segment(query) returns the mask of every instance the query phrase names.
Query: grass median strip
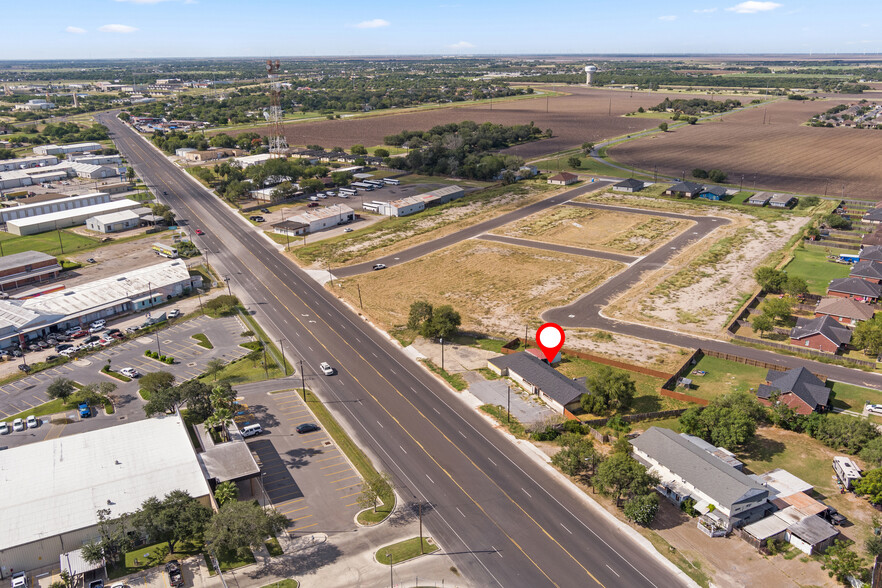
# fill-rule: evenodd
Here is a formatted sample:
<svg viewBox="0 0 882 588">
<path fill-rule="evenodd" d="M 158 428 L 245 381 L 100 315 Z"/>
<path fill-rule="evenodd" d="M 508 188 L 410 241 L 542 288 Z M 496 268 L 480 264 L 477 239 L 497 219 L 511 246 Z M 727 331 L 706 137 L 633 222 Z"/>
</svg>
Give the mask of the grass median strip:
<svg viewBox="0 0 882 588">
<path fill-rule="evenodd" d="M 403 541 L 380 548 L 376 553 L 375 557 L 378 562 L 385 565 L 395 564 L 409 560 L 424 554 L 432 553 L 440 548 L 430 540 L 432 539 L 415 537 Z M 422 552 L 419 546 L 422 540 Z"/>
<path fill-rule="evenodd" d="M 192 334 L 192 338 L 198 341 L 198 345 L 204 348 L 209 349 L 215 348 L 206 335 L 202 333 L 198 333 L 193 335 Z"/>
</svg>

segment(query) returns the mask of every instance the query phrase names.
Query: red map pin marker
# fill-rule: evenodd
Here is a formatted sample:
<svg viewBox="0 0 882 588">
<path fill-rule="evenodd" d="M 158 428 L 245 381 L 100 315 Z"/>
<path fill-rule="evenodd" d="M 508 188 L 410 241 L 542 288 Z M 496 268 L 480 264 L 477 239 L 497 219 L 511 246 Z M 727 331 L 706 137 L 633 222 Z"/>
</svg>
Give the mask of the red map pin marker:
<svg viewBox="0 0 882 588">
<path fill-rule="evenodd" d="M 558 325 L 554 323 L 545 323 L 536 331 L 536 341 L 539 347 L 543 352 L 549 363 L 553 363 L 558 353 L 564 344 L 565 338 L 564 330 Z"/>
</svg>

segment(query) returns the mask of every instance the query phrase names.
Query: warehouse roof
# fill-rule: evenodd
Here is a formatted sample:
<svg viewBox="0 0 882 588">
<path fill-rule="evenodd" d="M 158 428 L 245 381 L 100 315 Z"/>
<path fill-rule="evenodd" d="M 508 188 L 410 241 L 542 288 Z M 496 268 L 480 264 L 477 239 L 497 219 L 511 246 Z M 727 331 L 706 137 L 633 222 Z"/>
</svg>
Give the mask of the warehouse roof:
<svg viewBox="0 0 882 588">
<path fill-rule="evenodd" d="M 105 224 L 117 222 L 123 222 L 129 220 L 137 220 L 141 217 L 134 210 L 125 210 L 123 211 L 116 212 L 100 215 L 96 215 L 93 217 L 97 222 Z"/>
<path fill-rule="evenodd" d="M 56 257 L 37 251 L 24 251 L 24 252 L 7 255 L 0 258 L 0 272 L 21 267 L 22 266 L 48 261 L 56 261 Z"/>
<path fill-rule="evenodd" d="M 111 518 L 137 510 L 146 498 L 164 495 L 174 490 L 185 490 L 195 497 L 206 496 L 210 491 L 181 418 L 176 415 L 157 417 L 6 449 L 0 462 L 0 484 L 4 489 L 3 507 L 4 531 L 0 536 L 0 550 L 96 525 L 98 509 L 111 509 Z"/>
<path fill-rule="evenodd" d="M 87 218 L 98 215 L 122 210 L 138 208 L 141 204 L 132 200 L 124 199 L 94 205 L 66 210 L 29 217 L 9 220 L 7 224 L 22 227 L 65 220 L 73 216 L 83 216 Z"/>
</svg>

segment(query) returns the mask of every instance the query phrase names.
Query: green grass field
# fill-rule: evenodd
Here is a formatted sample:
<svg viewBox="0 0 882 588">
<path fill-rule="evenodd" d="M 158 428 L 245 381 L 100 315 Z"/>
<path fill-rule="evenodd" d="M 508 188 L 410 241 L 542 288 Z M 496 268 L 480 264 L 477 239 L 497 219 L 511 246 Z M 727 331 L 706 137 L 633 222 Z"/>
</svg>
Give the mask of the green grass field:
<svg viewBox="0 0 882 588">
<path fill-rule="evenodd" d="M 860 412 L 862 413 L 865 403 L 882 403 L 882 392 L 872 389 L 839 382 L 828 381 L 828 385 L 833 393 L 833 407 Z"/>
<path fill-rule="evenodd" d="M 825 294 L 830 281 L 834 279 L 848 277 L 850 270 L 850 266 L 846 264 L 835 263 L 826 259 L 826 253 L 822 250 L 814 250 L 798 248 L 794 254 L 794 259 L 784 267 L 788 274 L 800 277 L 806 280 L 810 293 L 820 295 Z"/>
<path fill-rule="evenodd" d="M 703 371 L 707 372 L 705 376 L 692 375 L 686 376 L 693 380 L 693 389 L 681 391 L 691 395 L 709 400 L 720 395 L 735 391 L 744 392 L 756 387 L 766 379 L 767 369 L 747 365 L 736 362 L 712 357 L 705 356 L 693 367 L 693 371 Z"/>
<path fill-rule="evenodd" d="M 10 233 L 0 232 L 0 256 L 4 256 L 31 250 L 38 251 L 55 256 L 77 252 L 97 247 L 100 242 L 96 239 L 61 230 L 60 233 L 61 237 L 59 240 L 59 232 L 53 231 L 36 235 L 18 236 Z"/>
</svg>

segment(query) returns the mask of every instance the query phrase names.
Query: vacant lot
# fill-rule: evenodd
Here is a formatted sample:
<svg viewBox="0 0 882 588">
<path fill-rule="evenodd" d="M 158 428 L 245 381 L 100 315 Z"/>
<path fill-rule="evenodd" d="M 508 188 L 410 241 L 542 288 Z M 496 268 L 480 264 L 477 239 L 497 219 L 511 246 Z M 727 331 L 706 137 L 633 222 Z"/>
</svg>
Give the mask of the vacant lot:
<svg viewBox="0 0 882 588">
<path fill-rule="evenodd" d="M 467 241 L 413 261 L 381 271 L 345 279 L 341 288 L 336 284 L 332 289 L 347 298 L 354 307 L 360 305 L 356 285 L 360 285 L 364 312 L 386 330 L 406 324 L 410 303 L 424 299 L 434 305 L 451 304 L 462 316 L 462 329 L 492 335 L 508 337 L 522 335 L 526 324 L 538 326 L 538 316 L 541 311 L 573 301 L 623 267 L 618 263 L 495 243 Z"/>
<path fill-rule="evenodd" d="M 756 389 L 759 384 L 765 382 L 768 370 L 766 369 L 708 356 L 704 356 L 693 368 L 692 374 L 684 376 L 693 380 L 693 386 L 691 390 L 684 390 L 688 394 L 709 400 L 720 395 L 735 392 L 745 392 Z M 704 376 L 695 372 L 705 372 Z"/>
<path fill-rule="evenodd" d="M 679 177 L 684 170 L 720 168 L 726 172 L 731 182 L 740 184 L 742 176 L 745 186 L 820 194 L 824 193 L 879 200 L 882 196 L 878 189 L 882 176 L 882 132 L 843 128 L 813 128 L 802 125 L 812 115 L 826 110 L 837 104 L 849 102 L 848 96 L 829 100 L 810 102 L 783 100 L 765 106 L 727 115 L 723 121 L 676 128 L 672 131 L 638 139 L 610 148 L 610 157 L 625 164 L 648 170 L 658 167 L 658 172 Z"/>
<path fill-rule="evenodd" d="M 863 411 L 865 404 L 869 403 L 873 404 L 882 403 L 882 392 L 874 389 L 838 382 L 828 381 L 828 386 L 831 388 L 834 407 L 854 411 L 860 413 Z"/>
<path fill-rule="evenodd" d="M 347 148 L 353 144 L 381 145 L 385 136 L 405 130 L 427 130 L 434 126 L 468 120 L 509 125 L 534 123 L 542 129 L 551 128 L 554 132 L 553 138 L 514 147 L 508 151 L 526 158 L 538 156 L 577 146 L 586 141 L 596 141 L 636 132 L 658 126 L 658 120 L 620 116 L 641 106 L 645 108 L 660 103 L 668 94 L 661 92 L 638 92 L 630 93 L 593 88 L 567 87 L 565 91 L 571 95 L 546 98 L 542 97 L 497 103 L 477 105 L 350 119 L 315 121 L 284 125 L 289 145 L 319 144 L 327 148 L 338 146 Z M 267 129 L 253 129 L 259 133 L 266 133 Z M 685 96 L 671 93 L 670 98 Z M 724 95 L 714 99 L 725 100 Z"/>
<path fill-rule="evenodd" d="M 566 348 L 581 351 L 640 366 L 648 367 L 662 372 L 673 373 L 682 366 L 687 356 L 691 351 L 675 346 L 616 333 L 611 333 L 594 329 L 579 329 L 571 328 L 566 330 Z"/>
<path fill-rule="evenodd" d="M 827 259 L 827 253 L 823 250 L 803 248 L 795 250 L 794 259 L 783 268 L 791 275 L 800 277 L 806 280 L 810 293 L 821 295 L 825 294 L 830 281 L 834 279 L 848 277 L 851 265 L 833 262 Z"/>
<path fill-rule="evenodd" d="M 576 247 L 605 250 L 640 255 L 652 250 L 660 243 L 669 240 L 692 223 L 665 218 L 601 210 L 594 210 L 563 206 L 544 211 L 493 232 L 498 234 Z"/>
</svg>

